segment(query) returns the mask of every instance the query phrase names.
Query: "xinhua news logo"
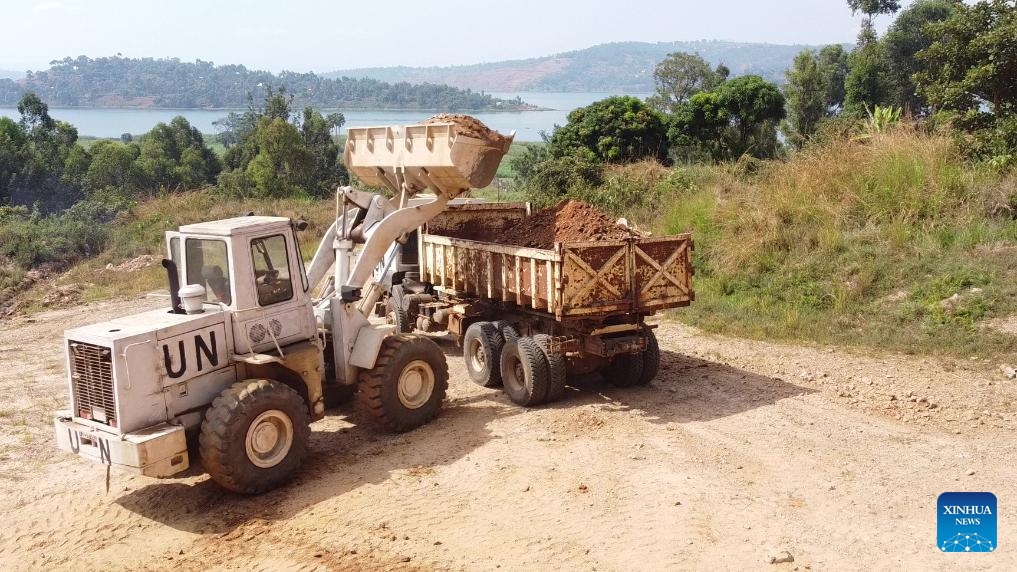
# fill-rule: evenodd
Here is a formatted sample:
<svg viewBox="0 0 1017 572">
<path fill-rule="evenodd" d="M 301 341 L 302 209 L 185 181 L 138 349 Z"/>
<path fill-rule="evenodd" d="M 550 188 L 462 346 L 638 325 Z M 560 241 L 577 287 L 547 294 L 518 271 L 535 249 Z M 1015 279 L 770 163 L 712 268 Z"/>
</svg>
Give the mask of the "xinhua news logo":
<svg viewBox="0 0 1017 572">
<path fill-rule="evenodd" d="M 986 492 L 948 492 L 940 495 L 937 503 L 938 513 L 938 524 L 937 547 L 942 552 L 994 552 L 997 548 L 997 500 L 994 494 Z"/>
</svg>

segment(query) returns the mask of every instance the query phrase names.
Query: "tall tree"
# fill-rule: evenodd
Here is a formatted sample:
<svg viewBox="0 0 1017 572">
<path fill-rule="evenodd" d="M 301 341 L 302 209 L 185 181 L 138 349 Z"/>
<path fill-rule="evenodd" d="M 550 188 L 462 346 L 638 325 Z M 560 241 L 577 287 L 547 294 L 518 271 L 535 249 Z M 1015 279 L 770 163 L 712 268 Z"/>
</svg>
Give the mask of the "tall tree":
<svg viewBox="0 0 1017 572">
<path fill-rule="evenodd" d="M 877 15 L 884 14 L 891 14 L 897 12 L 900 8 L 900 0 L 847 0 L 847 4 L 852 10 L 853 15 L 859 12 L 864 14 L 862 25 L 862 29 L 859 35 L 859 45 L 862 46 L 876 39 L 874 24 L 874 19 Z"/>
<path fill-rule="evenodd" d="M 829 87 L 818 57 L 813 50 L 804 50 L 796 56 L 792 68 L 787 70 L 784 91 L 787 101 L 788 115 L 785 129 L 789 142 L 793 145 L 800 148 L 814 133 L 818 124 L 829 113 L 828 97 Z"/>
<path fill-rule="evenodd" d="M 651 106 L 666 113 L 674 113 L 678 106 L 686 102 L 696 93 L 712 90 L 727 79 L 730 70 L 722 64 L 715 69 L 699 55 L 680 52 L 670 54 L 655 66 L 654 75 L 656 93 L 647 100 Z"/>
<path fill-rule="evenodd" d="M 849 71 L 845 84 L 845 99 L 844 114 L 855 117 L 865 117 L 867 108 L 892 105 L 895 103 L 894 96 L 895 90 L 885 43 L 878 41 L 874 41 L 859 46 L 849 55 Z"/>
<path fill-rule="evenodd" d="M 960 3 L 959 0 L 919 0 L 903 11 L 902 11 L 883 38 L 886 48 L 892 91 L 891 98 L 896 106 L 911 110 L 915 113 L 922 113 L 927 105 L 927 100 L 919 93 L 912 77 L 921 70 L 920 62 L 916 59 L 916 55 L 930 46 L 936 39 L 930 33 L 930 24 L 943 21 L 949 18 Z"/>
<path fill-rule="evenodd" d="M 818 60 L 827 85 L 826 103 L 828 108 L 835 112 L 843 109 L 845 102 L 846 80 L 849 70 L 849 56 L 841 44 L 831 44 L 822 48 L 819 53 Z"/>
</svg>

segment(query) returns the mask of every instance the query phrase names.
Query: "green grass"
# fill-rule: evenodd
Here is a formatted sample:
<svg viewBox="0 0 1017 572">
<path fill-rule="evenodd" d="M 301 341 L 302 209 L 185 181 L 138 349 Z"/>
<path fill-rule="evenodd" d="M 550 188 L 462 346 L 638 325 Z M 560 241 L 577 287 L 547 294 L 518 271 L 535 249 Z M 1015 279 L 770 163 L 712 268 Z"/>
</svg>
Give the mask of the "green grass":
<svg viewBox="0 0 1017 572">
<path fill-rule="evenodd" d="M 948 139 L 901 131 L 864 143 L 844 141 L 802 153 L 786 163 L 770 164 L 762 173 L 747 177 L 726 166 L 698 171 L 695 188 L 666 198 L 662 218 L 654 225 L 662 232 L 694 231 L 696 243 L 696 303 L 676 315 L 708 331 L 755 338 L 801 340 L 890 349 L 910 353 L 994 357 L 1017 350 L 1017 338 L 980 327 L 986 319 L 1017 314 L 1017 222 L 1008 216 L 993 216 L 999 201 L 1011 201 L 1014 195 L 1000 196 L 999 189 L 1014 189 L 1013 179 L 1002 179 L 964 163 Z M 957 301 L 944 302 L 957 294 Z"/>
</svg>

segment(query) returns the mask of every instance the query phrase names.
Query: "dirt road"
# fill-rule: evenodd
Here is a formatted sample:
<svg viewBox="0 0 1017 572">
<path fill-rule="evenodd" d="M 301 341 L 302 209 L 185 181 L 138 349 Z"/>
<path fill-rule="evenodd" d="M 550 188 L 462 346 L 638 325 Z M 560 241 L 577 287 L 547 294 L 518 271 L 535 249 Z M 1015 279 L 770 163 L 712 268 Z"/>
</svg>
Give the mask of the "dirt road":
<svg viewBox="0 0 1017 572">
<path fill-rule="evenodd" d="M 110 302 L 0 323 L 0 478 L 4 524 L 0 532 L 0 569 L 349 570 L 726 570 L 1017 569 L 1017 442 L 1017 383 L 1004 380 L 993 364 L 852 353 L 829 348 L 792 346 L 704 336 L 676 323 L 661 322 L 662 372 L 652 386 L 620 391 L 596 379 L 583 380 L 561 404 L 529 410 L 514 407 L 501 392 L 483 389 L 468 382 L 457 349 L 446 343 L 452 378 L 446 410 L 436 422 L 406 435 L 377 434 L 352 411 L 341 410 L 314 425 L 311 457 L 299 478 L 285 488 L 252 499 L 223 493 L 198 471 L 181 479 L 157 480 L 112 473 L 110 493 L 105 493 L 105 469 L 53 450 L 49 412 L 66 404 L 60 336 L 64 328 L 166 303 L 143 299 Z M 937 495 L 953 490 L 992 491 L 999 497 L 999 551 L 992 554 L 941 554 L 935 549 Z M 786 550 L 794 562 L 769 564 Z"/>
</svg>

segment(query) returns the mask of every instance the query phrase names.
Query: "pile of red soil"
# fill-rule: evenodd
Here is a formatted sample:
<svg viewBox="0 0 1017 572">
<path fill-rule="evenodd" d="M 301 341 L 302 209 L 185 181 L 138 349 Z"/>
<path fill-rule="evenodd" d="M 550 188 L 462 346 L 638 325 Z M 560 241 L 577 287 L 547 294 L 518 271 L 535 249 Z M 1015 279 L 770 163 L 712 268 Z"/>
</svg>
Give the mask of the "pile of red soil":
<svg viewBox="0 0 1017 572">
<path fill-rule="evenodd" d="M 490 129 L 482 122 L 472 116 L 459 114 L 441 114 L 430 117 L 420 123 L 425 125 L 437 123 L 450 123 L 454 124 L 454 134 L 482 140 L 488 142 L 490 146 L 497 147 L 502 147 L 506 139 L 506 137 L 495 131 Z"/>
<path fill-rule="evenodd" d="M 550 249 L 556 243 L 582 242 L 625 239 L 635 235 L 632 231 L 618 224 L 610 217 L 592 205 L 577 200 L 570 200 L 562 202 L 551 208 L 540 211 L 527 218 L 524 222 L 511 228 L 495 239 L 499 243 L 535 248 Z"/>
</svg>

